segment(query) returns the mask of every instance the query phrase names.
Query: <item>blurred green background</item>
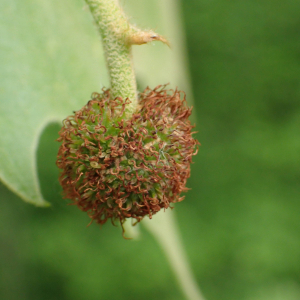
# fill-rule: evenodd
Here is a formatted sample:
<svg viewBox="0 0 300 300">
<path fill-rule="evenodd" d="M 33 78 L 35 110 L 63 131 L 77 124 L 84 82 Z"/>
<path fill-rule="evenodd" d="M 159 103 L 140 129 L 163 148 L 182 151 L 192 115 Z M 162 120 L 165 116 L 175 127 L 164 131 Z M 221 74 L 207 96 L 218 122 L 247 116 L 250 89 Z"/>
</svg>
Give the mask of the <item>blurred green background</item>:
<svg viewBox="0 0 300 300">
<path fill-rule="evenodd" d="M 280 1 L 186 0 L 180 4 L 185 30 L 197 121 L 198 139 L 202 145 L 192 167 L 192 175 L 188 183 L 191 189 L 182 203 L 176 205 L 176 214 L 183 241 L 195 276 L 207 300 L 300 300 L 300 292 L 300 118 L 300 3 L 295 0 Z M 61 190 L 57 180 L 58 171 L 55 166 L 58 144 L 53 142 L 57 137 L 59 126 L 49 125 L 42 136 L 38 151 L 38 165 L 43 194 L 52 204 L 51 208 L 41 209 L 25 203 L 1 185 L 0 190 L 0 300 L 17 300 L 149 299 L 184 299 L 172 272 L 163 253 L 154 239 L 142 226 L 140 239 L 136 241 L 123 240 L 119 229 L 107 224 L 100 229 L 96 224 L 86 228 L 88 217 L 73 206 L 67 206 L 68 201 L 60 199 Z"/>
</svg>

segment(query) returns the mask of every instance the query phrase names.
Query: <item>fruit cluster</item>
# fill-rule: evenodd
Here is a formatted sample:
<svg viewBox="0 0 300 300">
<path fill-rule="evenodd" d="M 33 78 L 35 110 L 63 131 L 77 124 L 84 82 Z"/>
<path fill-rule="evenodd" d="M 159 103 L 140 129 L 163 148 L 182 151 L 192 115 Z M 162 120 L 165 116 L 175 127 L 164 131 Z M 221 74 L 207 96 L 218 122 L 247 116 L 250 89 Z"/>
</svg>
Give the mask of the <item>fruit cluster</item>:
<svg viewBox="0 0 300 300">
<path fill-rule="evenodd" d="M 62 142 L 58 153 L 57 164 L 62 171 L 59 179 L 63 189 L 65 198 L 71 199 L 80 209 L 87 212 L 91 219 L 103 225 L 109 218 L 113 222 L 119 219 L 122 225 L 126 218 L 134 218 L 139 222 L 146 214 L 150 217 L 161 209 L 170 207 L 170 203 L 181 201 L 184 197 L 179 195 L 186 190 L 186 181 L 190 174 L 190 164 L 196 152 L 198 142 L 192 137 L 192 127 L 188 118 L 192 111 L 187 106 L 184 93 L 177 90 L 166 90 L 164 86 L 159 86 L 152 90 L 148 88 L 139 95 L 139 102 L 138 109 L 129 117 L 126 110 L 129 100 L 120 98 L 111 99 L 110 90 L 105 90 L 101 93 L 92 93 L 92 99 L 83 108 L 64 120 L 58 141 Z"/>
</svg>

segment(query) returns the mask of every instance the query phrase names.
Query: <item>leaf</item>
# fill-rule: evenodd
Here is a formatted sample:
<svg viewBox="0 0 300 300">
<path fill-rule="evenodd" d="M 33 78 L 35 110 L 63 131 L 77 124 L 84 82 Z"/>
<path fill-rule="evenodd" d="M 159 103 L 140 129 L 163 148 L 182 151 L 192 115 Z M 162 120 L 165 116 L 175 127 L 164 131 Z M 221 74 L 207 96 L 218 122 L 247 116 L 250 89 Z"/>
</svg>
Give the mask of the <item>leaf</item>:
<svg viewBox="0 0 300 300">
<path fill-rule="evenodd" d="M 42 198 L 39 186 L 36 167 L 36 151 L 40 135 L 46 125 L 50 122 L 60 122 L 74 110 L 81 108 L 89 99 L 91 93 L 99 89 L 102 84 L 108 85 L 107 76 L 99 38 L 92 25 L 92 19 L 88 10 L 82 11 L 83 3 L 79 1 L 43 1 L 32 0 L 28 1 L 17 1 L 1 2 L 0 7 L 1 14 L 0 23 L 1 48 L 0 57 L 0 98 L 0 162 L 1 166 L 0 177 L 7 186 L 24 200 L 42 207 L 48 203 Z"/>
<path fill-rule="evenodd" d="M 98 91 L 104 86 L 108 86 L 108 78 L 99 36 L 93 25 L 92 18 L 88 9 L 84 9 L 84 2 L 79 0 L 74 1 L 68 0 L 63 1 L 29 0 L 21 1 L 13 0 L 0 3 L 0 34 L 1 38 L 0 57 L 0 144 L 0 179 L 14 192 L 24 200 L 39 206 L 47 205 L 40 192 L 36 164 L 36 151 L 40 135 L 46 125 L 52 122 L 60 122 L 73 111 L 81 108 L 89 99 L 92 92 Z M 143 89 L 146 85 L 154 86 L 171 82 L 173 87 L 178 85 L 180 89 L 189 90 L 183 50 L 181 26 L 174 19 L 178 20 L 175 2 L 156 0 L 149 1 L 143 0 L 138 1 L 128 0 L 124 3 L 125 11 L 130 13 L 142 28 L 152 27 L 171 41 L 172 49 L 158 43 L 147 46 L 136 46 L 133 52 L 138 81 Z"/>
</svg>

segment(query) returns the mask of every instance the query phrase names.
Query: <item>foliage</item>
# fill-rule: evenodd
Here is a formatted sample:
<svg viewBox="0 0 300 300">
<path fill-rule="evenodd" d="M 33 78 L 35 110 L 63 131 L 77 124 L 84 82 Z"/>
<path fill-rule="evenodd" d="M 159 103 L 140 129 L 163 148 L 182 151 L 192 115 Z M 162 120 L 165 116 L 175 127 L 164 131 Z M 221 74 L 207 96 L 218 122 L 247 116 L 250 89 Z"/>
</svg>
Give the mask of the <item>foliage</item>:
<svg viewBox="0 0 300 300">
<path fill-rule="evenodd" d="M 188 187 L 192 188 L 186 200 L 176 206 L 180 228 L 198 281 L 208 300 L 295 300 L 300 298 L 299 250 L 300 246 L 299 134 L 300 106 L 299 70 L 300 64 L 299 1 L 225 1 L 185 0 L 182 4 L 186 28 L 188 48 L 198 121 L 198 139 L 201 143 L 200 154 L 196 157 Z M 0 216 L 1 267 L 0 298 L 5 299 L 164 299 L 183 299 L 161 251 L 147 232 L 143 232 L 142 242 L 121 241 L 119 232 L 108 226 L 83 228 L 88 221 L 81 212 L 66 206 L 60 195 L 55 164 L 58 147 L 54 142 L 60 126 L 52 125 L 45 128 L 39 145 L 37 165 L 43 195 L 53 206 L 49 209 L 39 209 L 21 202 L 19 198 L 2 186 Z M 83 106 L 92 91 L 98 91 L 99 79 L 105 84 L 105 77 L 99 70 L 101 49 L 90 26 L 91 20 L 80 8 L 81 2 L 77 1 L 73 12 L 71 1 L 32 1 L 39 9 L 37 13 L 28 5 L 29 1 L 13 1 L 0 4 L 3 16 L 0 20 L 1 40 L 1 73 L 1 99 L 22 99 L 29 94 L 36 99 L 61 97 L 54 104 L 62 107 L 61 98 L 79 101 L 66 113 L 57 114 L 58 119 Z M 158 44 L 151 48 L 155 53 L 145 59 L 138 55 L 135 61 L 141 89 L 147 84 L 151 86 L 168 81 L 166 73 L 176 76 L 180 73 L 169 61 L 164 62 L 158 54 L 175 55 L 177 47 L 170 53 Z M 161 5 L 159 1 L 149 9 L 149 1 L 134 1 L 137 14 L 131 13 L 141 25 L 148 26 Z M 33 72 L 31 65 L 49 71 L 37 72 L 32 76 L 43 85 L 33 86 L 24 74 Z M 5 129 L 15 120 L 1 115 L 1 137 L 6 136 Z M 139 64 L 146 60 L 148 70 L 155 74 L 148 82 Z M 61 58 L 52 56 L 45 46 L 45 41 L 49 41 L 49 49 L 58 47 Z M 28 118 L 16 128 L 27 136 Z M 170 25 L 166 20 L 166 24 L 152 24 L 161 33 Z M 64 44 L 54 40 L 49 28 L 54 30 Z M 24 102 L 20 101 L 11 110 L 18 107 L 31 116 L 24 108 Z M 4 167 L 3 143 L 1 149 L 1 173 Z M 31 38 L 34 31 L 40 43 L 35 45 Z M 26 64 L 25 53 L 32 53 L 30 64 Z M 43 34 L 42 21 L 51 23 Z M 20 80 L 11 86 L 8 80 L 13 77 Z M 8 26 L 13 30 L 9 37 L 4 29 Z M 73 16 L 80 15 L 78 22 L 69 19 Z M 24 16 L 19 22 L 15 12 Z M 71 87 L 64 87 L 67 77 Z M 61 13 L 52 15 L 51 8 Z M 27 151 L 18 143 L 19 151 Z M 33 16 L 40 16 L 38 23 Z M 28 11 L 30 18 L 24 17 Z"/>
</svg>

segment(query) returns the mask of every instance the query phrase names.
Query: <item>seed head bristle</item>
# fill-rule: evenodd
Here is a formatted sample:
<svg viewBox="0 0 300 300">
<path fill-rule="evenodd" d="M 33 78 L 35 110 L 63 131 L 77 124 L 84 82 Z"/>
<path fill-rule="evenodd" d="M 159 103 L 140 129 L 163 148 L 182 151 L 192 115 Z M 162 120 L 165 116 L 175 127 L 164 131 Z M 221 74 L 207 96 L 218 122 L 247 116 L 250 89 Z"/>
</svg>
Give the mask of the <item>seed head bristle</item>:
<svg viewBox="0 0 300 300">
<path fill-rule="evenodd" d="M 127 120 L 125 110 L 130 101 L 121 98 L 111 99 L 110 90 L 104 90 L 100 93 L 93 93 L 92 98 L 84 107 L 64 120 L 58 141 L 62 142 L 58 152 L 57 165 L 62 170 L 59 180 L 63 188 L 64 197 L 72 200 L 82 211 L 86 211 L 92 220 L 103 225 L 109 218 L 113 223 L 119 219 L 122 225 L 126 218 L 134 218 L 139 222 L 146 214 L 150 217 L 161 209 L 166 209 L 173 203 L 183 200 L 180 194 L 186 191 L 186 181 L 190 174 L 190 165 L 195 154 L 198 142 L 192 137 L 192 127 L 188 119 L 192 109 L 187 107 L 185 94 L 177 90 L 166 90 L 164 86 L 159 86 L 154 89 L 146 88 L 144 92 L 139 95 L 139 109 Z"/>
</svg>

